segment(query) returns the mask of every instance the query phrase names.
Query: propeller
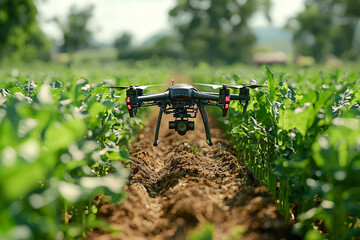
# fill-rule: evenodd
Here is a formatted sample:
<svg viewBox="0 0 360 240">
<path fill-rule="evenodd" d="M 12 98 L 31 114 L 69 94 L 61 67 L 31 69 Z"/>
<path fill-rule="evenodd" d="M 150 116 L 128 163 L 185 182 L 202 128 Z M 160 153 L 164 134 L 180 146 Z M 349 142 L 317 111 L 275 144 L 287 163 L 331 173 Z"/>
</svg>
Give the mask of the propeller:
<svg viewBox="0 0 360 240">
<path fill-rule="evenodd" d="M 265 87 L 267 86 L 259 85 L 244 85 L 246 84 L 240 85 L 227 85 L 225 84 L 223 85 L 209 84 L 196 83 L 196 84 L 205 86 L 212 87 L 214 89 L 224 88 L 222 87 L 225 85 L 228 88 L 238 89 L 245 88 L 252 88 Z"/>
<path fill-rule="evenodd" d="M 112 88 L 118 90 L 122 90 L 127 89 L 133 87 L 135 89 L 139 89 L 143 90 L 149 87 L 164 85 L 166 84 L 156 84 L 154 85 L 145 85 L 141 86 L 137 85 L 133 86 L 134 85 L 126 86 L 115 86 L 113 87 L 109 86 L 107 87 Z"/>
<path fill-rule="evenodd" d="M 223 85 L 210 84 L 196 83 L 194 84 L 201 85 L 211 87 L 214 89 L 224 88 L 223 87 Z"/>
<path fill-rule="evenodd" d="M 265 87 L 267 86 L 252 84 L 254 85 L 248 85 L 242 84 L 244 85 L 229 85 L 226 87 L 238 89 L 245 88 L 250 88 L 252 89 L 261 87 Z"/>
</svg>

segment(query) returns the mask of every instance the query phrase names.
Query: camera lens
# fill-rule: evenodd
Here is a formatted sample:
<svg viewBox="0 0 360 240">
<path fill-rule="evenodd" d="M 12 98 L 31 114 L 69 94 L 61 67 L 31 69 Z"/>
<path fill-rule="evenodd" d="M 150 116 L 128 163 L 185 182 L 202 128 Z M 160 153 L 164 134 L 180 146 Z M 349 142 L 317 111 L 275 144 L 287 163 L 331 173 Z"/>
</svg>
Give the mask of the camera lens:
<svg viewBox="0 0 360 240">
<path fill-rule="evenodd" d="M 183 121 L 179 122 L 177 124 L 177 130 L 183 132 L 183 131 L 187 131 L 187 123 Z"/>
</svg>

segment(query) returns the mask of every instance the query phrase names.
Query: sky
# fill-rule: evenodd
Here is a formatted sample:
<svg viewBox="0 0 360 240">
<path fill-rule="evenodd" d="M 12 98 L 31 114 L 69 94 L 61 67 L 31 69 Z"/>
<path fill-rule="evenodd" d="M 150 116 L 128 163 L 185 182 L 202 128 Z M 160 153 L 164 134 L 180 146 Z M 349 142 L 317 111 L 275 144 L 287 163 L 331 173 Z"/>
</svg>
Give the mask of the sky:
<svg viewBox="0 0 360 240">
<path fill-rule="evenodd" d="M 61 39 L 61 33 L 55 23 L 49 20 L 55 17 L 65 20 L 71 6 L 74 5 L 78 8 L 83 8 L 89 5 L 94 5 L 93 16 L 90 23 L 90 28 L 94 33 L 94 37 L 97 42 L 111 44 L 117 36 L 124 32 L 130 32 L 134 38 L 135 44 L 139 44 L 158 32 L 169 30 L 171 29 L 168 14 L 169 10 L 175 6 L 176 0 L 77 0 L 39 0 L 37 3 L 39 14 L 38 18 L 40 23 L 40 26 L 47 35 L 56 40 Z M 284 26 L 288 18 L 294 16 L 304 9 L 304 0 L 272 0 L 272 8 L 270 12 L 272 19 L 272 26 L 280 27 Z M 251 26 L 255 27 L 264 26 L 269 26 L 269 24 L 260 14 L 256 14 L 251 21 Z"/>
</svg>

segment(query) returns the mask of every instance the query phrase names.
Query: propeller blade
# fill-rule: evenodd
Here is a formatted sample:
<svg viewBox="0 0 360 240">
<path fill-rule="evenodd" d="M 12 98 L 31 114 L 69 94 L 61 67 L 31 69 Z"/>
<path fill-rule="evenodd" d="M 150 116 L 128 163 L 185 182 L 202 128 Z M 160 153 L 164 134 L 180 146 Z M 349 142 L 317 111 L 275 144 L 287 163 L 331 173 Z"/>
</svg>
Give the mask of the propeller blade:
<svg viewBox="0 0 360 240">
<path fill-rule="evenodd" d="M 151 87 L 164 85 L 166 84 L 154 84 L 156 85 L 151 85 L 137 86 L 133 87 L 136 89 L 142 89 L 143 90 L 149 87 Z"/>
<path fill-rule="evenodd" d="M 113 87 L 109 86 L 109 88 L 112 88 L 118 90 L 123 90 L 129 88 L 128 86 L 117 86 Z"/>
<path fill-rule="evenodd" d="M 223 88 L 223 85 L 210 84 L 196 83 L 194 84 L 201 85 L 211 87 L 214 89 Z"/>
<path fill-rule="evenodd" d="M 252 89 L 261 87 L 265 87 L 267 86 L 259 85 L 254 85 L 256 84 L 252 85 L 247 85 L 243 84 L 245 85 L 229 85 L 226 87 L 231 88 L 240 89 L 245 87 L 248 88 L 252 88 Z"/>
<path fill-rule="evenodd" d="M 143 90 L 149 87 L 164 85 L 166 84 L 156 84 L 154 85 L 149 85 L 139 86 L 137 85 L 132 87 L 135 89 L 141 89 Z M 130 88 L 131 86 L 109 86 L 107 87 L 112 88 L 118 90 L 122 90 Z"/>
<path fill-rule="evenodd" d="M 261 85 L 257 85 L 253 84 L 255 85 L 247 85 L 248 88 L 253 88 L 251 89 L 262 87 L 266 87 L 268 86 Z"/>
<path fill-rule="evenodd" d="M 227 85 L 225 84 L 227 88 L 240 89 L 245 87 L 254 89 L 255 88 L 261 87 L 265 87 L 267 86 L 259 85 L 243 85 L 245 84 L 241 85 Z M 224 88 L 223 87 L 224 85 L 208 84 L 197 83 L 195 84 L 211 87 L 214 89 Z"/>
</svg>

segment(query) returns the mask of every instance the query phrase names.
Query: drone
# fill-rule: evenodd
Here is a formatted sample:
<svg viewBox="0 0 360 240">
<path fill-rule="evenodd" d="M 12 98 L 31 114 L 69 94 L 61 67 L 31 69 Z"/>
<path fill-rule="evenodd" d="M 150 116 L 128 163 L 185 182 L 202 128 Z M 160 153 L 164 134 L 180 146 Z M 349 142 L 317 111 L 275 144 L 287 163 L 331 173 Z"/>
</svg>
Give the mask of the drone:
<svg viewBox="0 0 360 240">
<path fill-rule="evenodd" d="M 130 117 L 138 116 L 138 107 L 159 106 L 160 109 L 156 125 L 154 145 L 155 146 L 159 145 L 159 140 L 158 140 L 160 125 L 163 114 L 173 114 L 174 120 L 169 122 L 169 129 L 173 129 L 180 135 L 185 135 L 189 131 L 194 130 L 194 121 L 188 120 L 196 117 L 199 111 L 200 112 L 204 125 L 206 136 L 206 141 L 209 146 L 213 145 L 211 138 L 209 123 L 205 109 L 207 105 L 220 107 L 222 110 L 224 118 L 227 114 L 231 100 L 238 100 L 243 107 L 243 114 L 245 114 L 250 100 L 249 88 L 265 87 L 261 85 L 227 85 L 225 84 L 221 85 L 197 83 L 196 84 L 213 88 L 214 90 L 218 89 L 218 92 L 206 92 L 200 91 L 191 85 L 183 83 L 174 84 L 174 80 L 172 80 L 172 86 L 163 92 L 151 94 L 144 94 L 144 89 L 157 85 L 135 86 L 121 86 L 109 87 L 118 90 L 126 90 L 126 104 Z M 239 89 L 239 94 L 230 94 L 230 89 Z"/>
</svg>

